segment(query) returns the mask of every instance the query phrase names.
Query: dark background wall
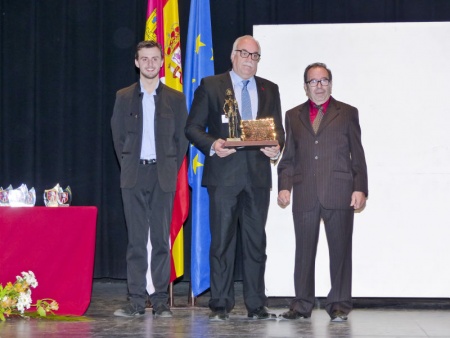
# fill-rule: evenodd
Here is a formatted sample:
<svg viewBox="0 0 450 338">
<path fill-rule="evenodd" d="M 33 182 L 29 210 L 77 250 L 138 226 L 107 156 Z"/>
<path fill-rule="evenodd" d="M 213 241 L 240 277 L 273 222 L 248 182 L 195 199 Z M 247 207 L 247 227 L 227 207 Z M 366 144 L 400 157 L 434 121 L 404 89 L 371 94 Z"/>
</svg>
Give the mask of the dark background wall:
<svg viewBox="0 0 450 338">
<path fill-rule="evenodd" d="M 58 183 L 64 187 L 70 185 L 73 192 L 73 205 L 96 205 L 99 209 L 94 277 L 125 278 L 125 261 L 126 233 L 119 187 L 119 170 L 112 147 L 110 121 L 116 91 L 136 81 L 137 77 L 133 59 L 135 44 L 143 39 L 147 0 L 0 0 L 0 186 L 5 188 L 10 184 L 15 188 L 24 183 L 37 190 L 37 205 L 43 206 L 42 192 Z M 369 22 L 425 22 L 450 20 L 450 1 L 445 0 L 210 0 L 216 73 L 226 71 L 230 66 L 229 57 L 233 41 L 239 36 L 252 33 L 252 25 L 271 24 L 358 23 Z M 190 0 L 178 0 L 183 54 L 186 42 Z M 262 46 L 262 62 L 264 62 L 264 48 L 278 48 L 281 62 L 287 58 L 295 60 L 295 55 L 290 55 L 290 46 L 281 46 L 274 40 L 272 46 Z M 190 227 L 188 222 L 185 227 L 186 267 L 185 279 L 189 279 L 189 267 Z M 326 46 L 308 46 L 303 48 L 316 48 L 318 57 L 328 52 Z M 58 227 L 58 220 L 49 226 Z M 291 44 L 302 44 L 301 40 Z"/>
</svg>

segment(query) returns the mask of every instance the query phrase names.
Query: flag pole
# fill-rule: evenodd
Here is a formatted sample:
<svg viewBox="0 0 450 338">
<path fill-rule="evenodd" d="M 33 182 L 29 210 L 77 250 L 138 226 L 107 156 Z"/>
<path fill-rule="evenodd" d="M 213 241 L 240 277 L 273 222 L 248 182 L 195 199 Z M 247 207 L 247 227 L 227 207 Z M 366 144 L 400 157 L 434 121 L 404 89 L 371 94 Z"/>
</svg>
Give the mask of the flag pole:
<svg viewBox="0 0 450 338">
<path fill-rule="evenodd" d="M 191 307 L 195 307 L 196 305 L 196 297 L 194 295 L 192 288 L 192 284 L 193 283 L 189 282 L 189 286 L 188 299 L 188 303 Z"/>
<path fill-rule="evenodd" d="M 173 307 L 174 302 L 173 291 L 173 283 L 172 281 L 169 285 L 169 306 L 172 307 Z"/>
</svg>

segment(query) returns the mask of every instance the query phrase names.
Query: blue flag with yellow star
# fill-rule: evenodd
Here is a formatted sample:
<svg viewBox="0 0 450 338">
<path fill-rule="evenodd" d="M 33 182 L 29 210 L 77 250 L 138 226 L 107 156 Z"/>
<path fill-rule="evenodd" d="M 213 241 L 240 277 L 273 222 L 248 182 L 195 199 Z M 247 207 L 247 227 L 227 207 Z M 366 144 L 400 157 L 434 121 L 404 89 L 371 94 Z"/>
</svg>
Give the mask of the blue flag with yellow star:
<svg viewBox="0 0 450 338">
<path fill-rule="evenodd" d="M 208 194 L 206 188 L 201 186 L 201 181 L 203 172 L 204 156 L 197 148 L 192 145 L 190 147 L 190 163 L 188 173 L 189 184 L 192 189 L 191 215 L 192 225 L 191 264 L 191 282 L 192 292 L 195 298 L 210 287 L 209 251 L 210 245 L 209 210 L 209 203 Z M 202 78 L 207 76 L 214 75 L 214 67 L 209 0 L 191 0 L 190 13 L 186 53 L 186 60 L 184 70 L 184 92 L 186 97 L 188 109 L 190 109 L 196 88 L 198 87 Z"/>
</svg>

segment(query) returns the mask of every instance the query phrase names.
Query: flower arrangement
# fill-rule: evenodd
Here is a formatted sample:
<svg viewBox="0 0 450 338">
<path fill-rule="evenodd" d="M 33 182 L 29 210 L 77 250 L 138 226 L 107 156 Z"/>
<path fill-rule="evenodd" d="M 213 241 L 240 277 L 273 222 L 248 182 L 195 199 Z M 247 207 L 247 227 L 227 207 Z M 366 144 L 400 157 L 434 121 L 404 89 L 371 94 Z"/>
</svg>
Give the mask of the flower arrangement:
<svg viewBox="0 0 450 338">
<path fill-rule="evenodd" d="M 58 310 L 59 306 L 55 300 L 51 299 L 46 299 L 38 300 L 36 304 L 32 304 L 31 293 L 31 287 L 36 289 L 38 283 L 33 272 L 31 271 L 21 273 L 22 276 L 16 276 L 16 281 L 14 284 L 9 282 L 3 287 L 0 283 L 0 320 L 5 321 L 6 320 L 5 316 L 8 317 L 12 315 L 19 315 L 26 318 L 25 311 L 32 307 L 36 307 L 36 312 L 40 317 L 45 317 L 49 312 L 53 314 L 53 311 Z"/>
</svg>

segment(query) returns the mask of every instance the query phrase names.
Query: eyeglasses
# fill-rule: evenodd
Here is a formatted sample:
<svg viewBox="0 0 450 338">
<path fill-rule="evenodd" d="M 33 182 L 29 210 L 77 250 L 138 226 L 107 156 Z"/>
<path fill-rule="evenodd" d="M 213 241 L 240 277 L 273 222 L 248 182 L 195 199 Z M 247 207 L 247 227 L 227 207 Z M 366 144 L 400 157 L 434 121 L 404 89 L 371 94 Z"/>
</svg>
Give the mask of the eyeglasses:
<svg viewBox="0 0 450 338">
<path fill-rule="evenodd" d="M 253 61 L 259 61 L 261 57 L 261 55 L 260 54 L 255 52 L 256 53 L 251 53 L 245 50 L 236 50 L 234 51 L 240 52 L 240 56 L 243 58 L 248 58 L 250 56 Z"/>
<path fill-rule="evenodd" d="M 325 79 L 318 80 L 314 79 L 311 80 L 306 82 L 308 84 L 312 87 L 316 87 L 318 84 L 319 83 L 323 86 L 328 86 L 330 82 L 330 80 L 325 78 Z"/>
</svg>

